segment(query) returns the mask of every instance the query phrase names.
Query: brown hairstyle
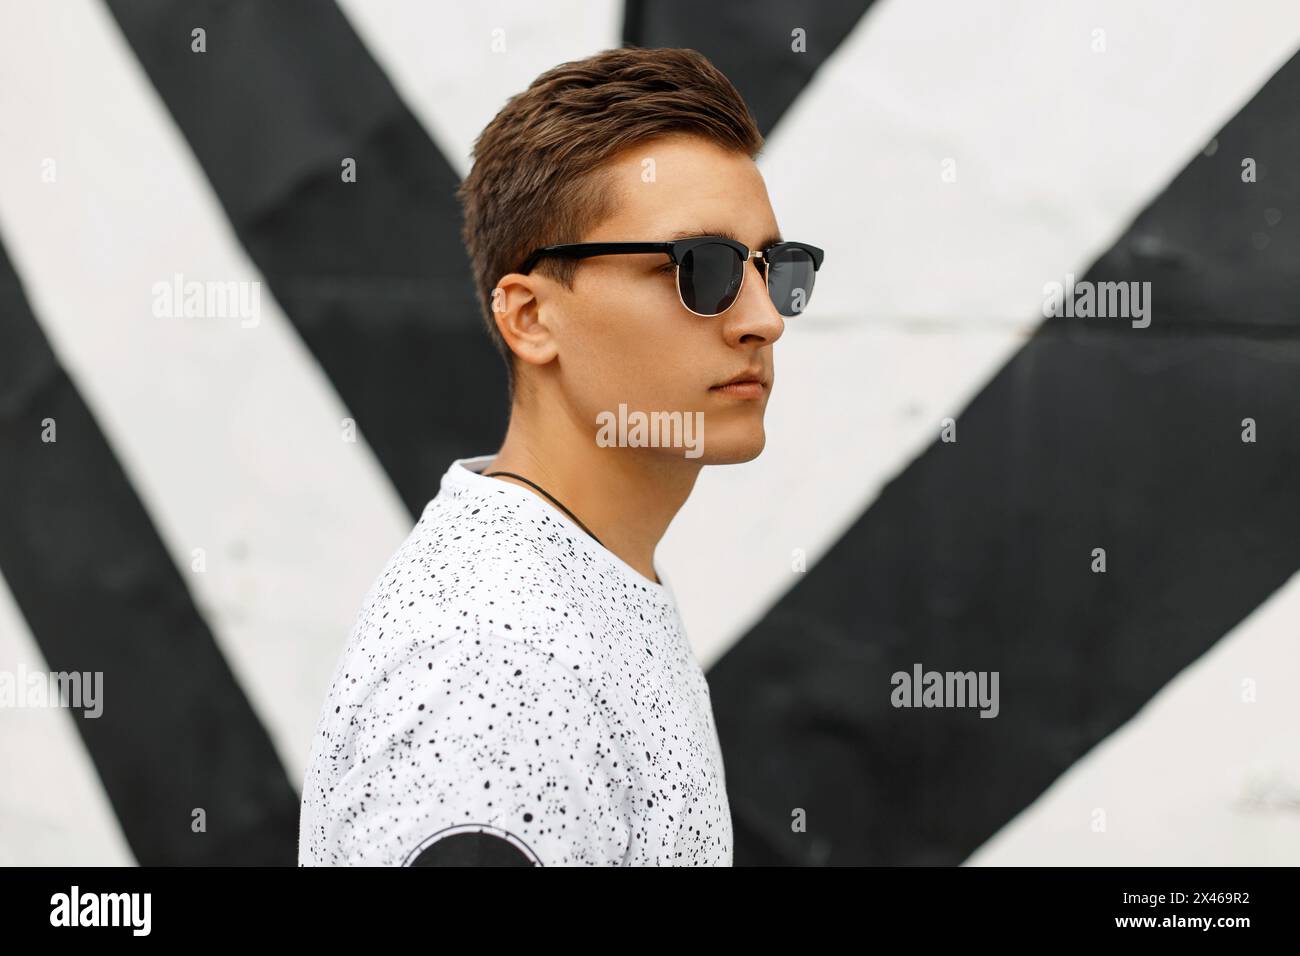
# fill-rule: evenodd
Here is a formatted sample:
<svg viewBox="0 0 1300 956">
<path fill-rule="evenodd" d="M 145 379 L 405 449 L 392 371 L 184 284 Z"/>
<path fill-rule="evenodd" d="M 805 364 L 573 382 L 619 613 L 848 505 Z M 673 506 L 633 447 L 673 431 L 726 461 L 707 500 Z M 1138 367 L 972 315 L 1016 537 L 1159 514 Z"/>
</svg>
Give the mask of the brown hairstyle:
<svg viewBox="0 0 1300 956">
<path fill-rule="evenodd" d="M 472 169 L 457 192 L 464 214 L 463 239 L 470 256 L 482 312 L 491 338 L 506 361 L 512 398 L 515 386 L 512 354 L 497 328 L 492 309 L 492 293 L 501 276 L 517 270 L 530 251 L 545 245 L 581 241 L 586 232 L 613 213 L 614 194 L 598 168 L 618 153 L 649 138 L 671 133 L 689 133 L 755 158 L 765 142 L 749 110 L 733 84 L 698 51 L 681 48 L 644 49 L 630 46 L 606 50 L 584 59 L 562 63 L 537 77 L 526 90 L 511 97 L 475 140 Z M 577 261 L 551 258 L 541 260 L 536 269 L 572 290 Z"/>
</svg>

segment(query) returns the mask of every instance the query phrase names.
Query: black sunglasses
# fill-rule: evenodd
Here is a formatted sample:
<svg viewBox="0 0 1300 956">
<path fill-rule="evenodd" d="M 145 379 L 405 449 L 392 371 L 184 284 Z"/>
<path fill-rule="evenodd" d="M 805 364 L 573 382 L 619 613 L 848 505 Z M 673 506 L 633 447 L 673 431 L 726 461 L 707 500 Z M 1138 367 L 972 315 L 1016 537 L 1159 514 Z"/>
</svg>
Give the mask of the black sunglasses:
<svg viewBox="0 0 1300 956">
<path fill-rule="evenodd" d="M 824 250 L 808 244 L 786 241 L 778 242 L 763 250 L 750 251 L 742 242 L 720 236 L 700 236 L 665 242 L 602 242 L 553 245 L 537 249 L 528 256 L 518 271 L 527 275 L 541 258 L 550 256 L 575 259 L 604 255 L 666 253 L 676 265 L 677 288 L 683 306 L 696 315 L 710 317 L 722 314 L 736 301 L 743 285 L 748 259 L 757 258 L 763 263 L 769 296 L 782 316 L 791 317 L 803 311 L 811 295 L 816 273 L 823 261 Z"/>
</svg>

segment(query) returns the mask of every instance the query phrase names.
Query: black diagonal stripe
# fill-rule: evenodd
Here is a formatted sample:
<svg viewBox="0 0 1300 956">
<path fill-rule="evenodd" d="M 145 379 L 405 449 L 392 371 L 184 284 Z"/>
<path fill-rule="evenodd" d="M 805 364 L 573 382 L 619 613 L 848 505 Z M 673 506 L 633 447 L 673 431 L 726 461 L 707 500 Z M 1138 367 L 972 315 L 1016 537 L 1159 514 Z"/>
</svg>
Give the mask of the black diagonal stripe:
<svg viewBox="0 0 1300 956">
<path fill-rule="evenodd" d="M 768 135 L 818 70 L 861 19 L 872 0 L 826 3 L 803 0 L 754 0 L 750 2 L 705 4 L 690 0 L 627 0 L 624 8 L 623 43 L 643 48 L 684 47 L 698 50 L 726 75 L 741 93 L 764 136 Z M 803 49 L 796 51 L 793 31 L 803 29 Z"/>
<path fill-rule="evenodd" d="M 39 327 L 4 249 L 0 246 L 0 515 L 0 567 L 51 671 L 103 674 L 102 715 L 93 718 L 71 711 L 130 847 L 142 865 L 295 864 L 298 799 L 262 725 L 255 716 L 110 447 Z M 56 442 L 42 441 L 44 419 L 54 420 Z M 205 811 L 206 832 L 191 831 L 197 808 Z M 8 767 L 6 773 L 37 774 L 40 769 Z"/>
<path fill-rule="evenodd" d="M 242 242 L 288 316 L 323 367 L 413 515 L 433 496 L 448 461 L 499 445 L 507 418 L 505 368 L 481 325 L 467 257 L 459 238 L 460 212 L 454 196 L 460 178 L 412 115 L 333 2 L 205 2 L 185 4 L 109 0 L 109 8 L 205 171 Z M 357 183 L 341 182 L 341 164 L 346 156 L 357 160 Z M 207 53 L 191 53 L 191 30 L 205 28 Z"/>
<path fill-rule="evenodd" d="M 916 864 L 960 862 L 1286 581 L 1300 564 L 1300 188 L 1299 60 L 1292 59 L 1222 131 L 1212 154 L 1198 156 L 1083 279 L 1152 282 L 1152 326 L 1135 330 L 1127 319 L 1052 318 L 960 415 L 957 444 L 936 443 L 906 469 L 820 562 L 709 674 L 737 831 L 736 862 Z M 1000 671 L 1000 716 L 982 720 L 973 710 L 893 708 L 891 675 L 916 663 L 932 670 Z M 1108 573 L 1090 572 L 1091 550 L 1106 548 Z M 1258 443 L 1241 442 L 1242 421 L 1258 422 Z M 1258 182 L 1241 182 L 1244 158 L 1256 160 Z M 796 807 L 806 811 L 806 833 L 790 826 Z"/>
</svg>

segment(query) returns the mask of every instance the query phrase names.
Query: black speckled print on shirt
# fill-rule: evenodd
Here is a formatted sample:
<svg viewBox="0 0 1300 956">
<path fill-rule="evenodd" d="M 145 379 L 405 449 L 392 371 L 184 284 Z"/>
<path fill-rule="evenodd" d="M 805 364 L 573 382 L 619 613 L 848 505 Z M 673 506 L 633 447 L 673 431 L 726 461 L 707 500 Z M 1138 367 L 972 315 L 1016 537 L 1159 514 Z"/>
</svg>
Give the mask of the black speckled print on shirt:
<svg viewBox="0 0 1300 956">
<path fill-rule="evenodd" d="M 633 570 L 531 489 L 479 475 L 493 455 L 453 461 L 419 520 L 369 591 L 333 676 L 319 720 L 304 781 L 299 838 L 300 865 L 732 865 L 733 832 L 707 682 L 686 638 L 671 591 Z"/>
</svg>

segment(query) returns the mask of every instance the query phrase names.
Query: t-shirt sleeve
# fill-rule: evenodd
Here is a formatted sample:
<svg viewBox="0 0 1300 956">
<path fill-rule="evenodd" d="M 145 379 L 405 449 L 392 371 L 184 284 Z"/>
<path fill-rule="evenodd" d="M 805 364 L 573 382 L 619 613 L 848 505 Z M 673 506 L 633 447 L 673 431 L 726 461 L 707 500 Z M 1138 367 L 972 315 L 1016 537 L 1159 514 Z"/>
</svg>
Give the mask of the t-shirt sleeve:
<svg viewBox="0 0 1300 956">
<path fill-rule="evenodd" d="M 506 638 L 466 635 L 415 652 L 390 671 L 354 716 L 356 748 L 350 769 L 339 779 L 332 801 L 337 843 L 346 862 L 353 865 L 619 865 L 627 853 L 631 828 L 628 766 L 615 733 L 579 675 L 538 649 Z"/>
</svg>

